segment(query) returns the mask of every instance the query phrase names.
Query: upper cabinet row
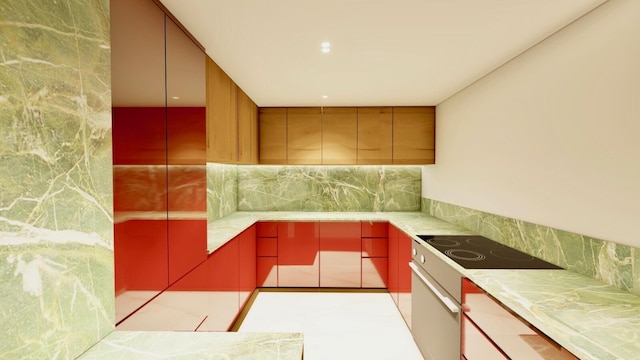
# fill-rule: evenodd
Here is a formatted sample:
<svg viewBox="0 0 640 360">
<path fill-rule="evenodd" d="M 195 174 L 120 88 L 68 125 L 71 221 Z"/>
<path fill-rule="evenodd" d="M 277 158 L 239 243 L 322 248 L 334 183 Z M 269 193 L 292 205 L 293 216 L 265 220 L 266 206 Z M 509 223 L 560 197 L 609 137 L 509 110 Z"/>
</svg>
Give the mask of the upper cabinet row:
<svg viewBox="0 0 640 360">
<path fill-rule="evenodd" d="M 329 165 L 416 164 L 433 164 L 435 160 L 435 107 L 308 107 L 304 108 L 259 108 L 259 164 L 325 164 Z"/>
<path fill-rule="evenodd" d="M 334 165 L 435 164 L 435 107 L 315 107 L 259 108 L 212 59 L 207 58 L 206 74 L 207 162 L 246 164 L 309 165 L 323 164 Z"/>
<path fill-rule="evenodd" d="M 207 57 L 206 75 L 206 82 L 207 94 L 206 98 L 207 128 L 207 162 L 254 164 L 258 163 L 258 109 L 256 105 L 232 80 L 214 61 Z"/>
</svg>

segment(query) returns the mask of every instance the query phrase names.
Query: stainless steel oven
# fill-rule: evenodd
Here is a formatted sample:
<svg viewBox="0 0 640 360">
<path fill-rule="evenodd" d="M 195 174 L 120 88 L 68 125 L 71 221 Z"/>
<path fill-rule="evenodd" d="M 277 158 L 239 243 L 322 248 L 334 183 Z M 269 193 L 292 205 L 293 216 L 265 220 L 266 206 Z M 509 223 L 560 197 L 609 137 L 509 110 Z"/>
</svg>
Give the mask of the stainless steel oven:
<svg viewBox="0 0 640 360">
<path fill-rule="evenodd" d="M 559 267 L 489 239 L 475 235 L 449 235 L 443 236 L 417 235 L 423 242 L 414 239 L 411 267 L 412 271 L 412 335 L 426 360 L 461 360 L 461 330 L 463 315 L 461 310 L 462 296 L 462 274 L 435 254 L 433 248 L 466 269 L 561 269 Z M 467 341 L 474 342 L 476 328 L 470 327 L 465 323 Z M 472 350 L 477 354 L 482 352 Z"/>
<path fill-rule="evenodd" d="M 453 268 L 438 258 L 417 241 L 414 240 L 412 252 L 412 261 L 409 265 L 412 270 L 412 334 L 425 360 L 449 360 L 460 359 L 461 289 L 461 274 Z"/>
</svg>

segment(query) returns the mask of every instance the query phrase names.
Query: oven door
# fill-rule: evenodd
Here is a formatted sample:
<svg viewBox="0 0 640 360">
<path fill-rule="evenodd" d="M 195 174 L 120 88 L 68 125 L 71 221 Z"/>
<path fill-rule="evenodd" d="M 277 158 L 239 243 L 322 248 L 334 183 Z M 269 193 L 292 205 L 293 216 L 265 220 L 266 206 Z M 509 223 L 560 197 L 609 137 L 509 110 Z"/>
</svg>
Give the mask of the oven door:
<svg viewBox="0 0 640 360">
<path fill-rule="evenodd" d="M 460 323 L 461 305 L 452 300 L 451 296 L 425 271 L 412 261 L 409 265 L 412 270 L 412 333 L 415 341 L 426 360 L 460 359 Z"/>
</svg>

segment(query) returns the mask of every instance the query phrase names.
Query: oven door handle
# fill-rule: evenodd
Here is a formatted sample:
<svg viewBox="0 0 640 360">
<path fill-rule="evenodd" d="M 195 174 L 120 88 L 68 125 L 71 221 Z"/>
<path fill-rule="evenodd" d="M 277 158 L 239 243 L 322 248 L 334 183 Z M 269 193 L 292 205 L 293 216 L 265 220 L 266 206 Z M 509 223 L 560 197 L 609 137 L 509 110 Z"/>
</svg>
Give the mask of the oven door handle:
<svg viewBox="0 0 640 360">
<path fill-rule="evenodd" d="M 409 265 L 412 271 L 437 297 L 449 310 L 450 312 L 455 313 L 459 313 L 459 309 L 455 303 L 448 297 L 441 294 L 438 290 L 420 271 L 417 265 L 416 266 L 413 262 L 409 262 Z"/>
</svg>

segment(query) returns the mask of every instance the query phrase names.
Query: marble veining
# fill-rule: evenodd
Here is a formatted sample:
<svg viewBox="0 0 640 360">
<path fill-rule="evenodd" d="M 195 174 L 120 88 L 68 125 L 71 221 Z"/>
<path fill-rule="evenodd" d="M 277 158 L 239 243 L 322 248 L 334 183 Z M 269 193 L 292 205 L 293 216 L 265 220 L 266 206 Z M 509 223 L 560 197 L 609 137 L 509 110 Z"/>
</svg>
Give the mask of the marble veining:
<svg viewBox="0 0 640 360">
<path fill-rule="evenodd" d="M 636 248 L 523 221 L 429 199 L 423 199 L 423 212 L 458 225 L 471 231 L 558 265 L 562 267 L 604 282 L 617 288 L 640 294 L 640 251 Z"/>
<path fill-rule="evenodd" d="M 0 359 L 47 359 L 74 358 L 113 330 L 114 322 L 113 256 L 113 225 L 109 13 L 109 1 L 4 1 L 0 5 L 0 159 L 0 291 L 2 295 Z"/>
<path fill-rule="evenodd" d="M 627 360 L 640 359 L 640 346 L 638 342 L 640 335 L 640 297 L 577 273 L 563 270 L 522 270 L 518 271 L 504 270 L 469 270 L 464 273 L 491 295 L 581 359 L 605 360 L 610 359 L 623 359 Z"/>
<path fill-rule="evenodd" d="M 238 166 L 238 211 L 344 211 L 348 212 L 381 211 L 420 211 L 421 175 L 421 168 L 416 166 L 242 166 Z"/>
<path fill-rule="evenodd" d="M 207 197 L 207 220 L 210 222 L 231 214 L 237 210 L 238 184 L 238 173 L 236 165 L 231 165 L 212 163 L 207 163 L 206 167 Z"/>
<path fill-rule="evenodd" d="M 190 332 L 114 331 L 103 340 L 80 357 L 81 360 L 106 359 L 110 360 L 117 359 L 125 360 L 152 359 L 192 360 L 207 359 L 241 359 L 264 360 L 302 360 L 303 344 L 303 335 L 299 333 L 256 333 L 214 332 Z"/>
</svg>

